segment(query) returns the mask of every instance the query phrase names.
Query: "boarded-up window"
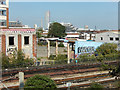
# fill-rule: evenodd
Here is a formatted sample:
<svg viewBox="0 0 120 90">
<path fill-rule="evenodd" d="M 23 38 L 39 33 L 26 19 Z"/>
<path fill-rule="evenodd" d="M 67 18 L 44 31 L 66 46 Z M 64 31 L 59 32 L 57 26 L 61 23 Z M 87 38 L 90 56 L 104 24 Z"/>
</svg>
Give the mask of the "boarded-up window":
<svg viewBox="0 0 120 90">
<path fill-rule="evenodd" d="M 27 45 L 29 44 L 29 36 L 25 36 L 24 39 L 24 44 Z"/>
<path fill-rule="evenodd" d="M 103 37 L 101 37 L 101 40 L 103 40 Z"/>
<path fill-rule="evenodd" d="M 110 37 L 110 40 L 113 41 L 113 37 Z"/>
<path fill-rule="evenodd" d="M 14 37 L 9 37 L 9 45 L 14 45 Z"/>
<path fill-rule="evenodd" d="M 115 41 L 119 41 L 119 37 L 114 38 L 117 40 Z"/>
</svg>

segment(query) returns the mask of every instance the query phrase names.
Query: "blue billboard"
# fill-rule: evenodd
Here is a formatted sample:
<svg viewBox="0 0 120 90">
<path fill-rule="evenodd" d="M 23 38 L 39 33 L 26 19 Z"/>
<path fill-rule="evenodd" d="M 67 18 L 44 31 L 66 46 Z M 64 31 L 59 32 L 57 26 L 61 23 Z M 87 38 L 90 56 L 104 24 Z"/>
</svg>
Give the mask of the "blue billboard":
<svg viewBox="0 0 120 90">
<path fill-rule="evenodd" d="M 75 44 L 75 58 L 77 58 L 80 54 L 89 53 L 91 54 L 95 52 L 94 51 L 96 50 L 96 48 L 103 44 L 103 42 L 99 42 L 89 41 L 76 41 Z"/>
</svg>

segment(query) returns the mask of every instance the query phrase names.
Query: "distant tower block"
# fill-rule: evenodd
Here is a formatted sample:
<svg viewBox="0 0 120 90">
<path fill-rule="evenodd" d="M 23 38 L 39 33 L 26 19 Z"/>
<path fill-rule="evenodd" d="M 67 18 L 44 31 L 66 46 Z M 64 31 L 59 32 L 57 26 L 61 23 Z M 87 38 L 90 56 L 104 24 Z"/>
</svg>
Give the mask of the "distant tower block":
<svg viewBox="0 0 120 90">
<path fill-rule="evenodd" d="M 46 14 L 46 28 L 48 29 L 50 25 L 50 11 L 47 11 Z"/>
<path fill-rule="evenodd" d="M 3 28 L 9 28 L 9 0 L 0 0 L 0 29 Z"/>
<path fill-rule="evenodd" d="M 37 29 L 37 24 L 34 24 L 34 28 Z"/>
<path fill-rule="evenodd" d="M 88 25 L 85 25 L 85 29 L 88 29 Z"/>
</svg>

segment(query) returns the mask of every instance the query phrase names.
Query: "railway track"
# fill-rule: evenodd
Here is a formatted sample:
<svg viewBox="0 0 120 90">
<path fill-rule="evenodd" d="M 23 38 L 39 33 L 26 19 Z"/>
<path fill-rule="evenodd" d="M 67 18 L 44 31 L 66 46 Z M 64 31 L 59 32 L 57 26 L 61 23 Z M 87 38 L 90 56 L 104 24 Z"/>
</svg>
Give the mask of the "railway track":
<svg viewBox="0 0 120 90">
<path fill-rule="evenodd" d="M 73 64 L 69 65 L 68 64 L 66 65 L 49 66 L 46 66 L 32 67 L 21 68 L 15 69 L 2 70 L 2 77 L 11 76 L 12 76 L 20 72 L 24 72 L 26 76 L 28 74 L 39 73 L 46 73 L 57 72 L 55 71 L 59 72 L 64 71 L 74 70 L 75 73 L 75 69 L 77 74 L 77 70 L 83 69 L 96 68 L 94 67 L 99 68 L 101 65 L 101 63 L 95 63 L 93 64 L 81 64 L 83 65 L 79 64 L 81 65 L 77 64 Z M 114 65 L 118 63 L 118 61 L 109 61 L 111 62 L 106 62 L 104 63 Z"/>
<path fill-rule="evenodd" d="M 105 79 L 104 81 L 100 81 L 101 83 L 104 82 L 115 81 L 113 79 L 111 80 L 106 80 L 106 78 L 112 78 L 107 74 L 110 72 L 106 71 L 99 71 L 95 72 L 89 72 L 74 74 L 69 75 L 55 76 L 57 77 L 52 76 L 51 79 L 53 79 L 56 83 L 58 88 L 67 88 L 66 85 L 67 82 L 71 82 L 72 84 L 71 88 L 72 87 L 78 86 L 82 87 L 90 85 L 92 82 L 92 81 L 96 81 L 97 79 L 97 81 Z M 6 84 L 9 88 L 10 87 L 12 83 L 14 88 L 15 87 L 19 86 L 18 80 L 13 80 L 15 81 L 10 81 L 4 84 Z"/>
<path fill-rule="evenodd" d="M 13 83 L 18 82 L 18 79 L 19 78 L 10 78 L 11 77 L 9 76 L 14 76 L 16 74 L 20 71 L 23 71 L 25 74 L 25 79 L 26 79 L 37 74 L 45 75 L 49 75 L 56 83 L 58 86 L 58 88 L 67 88 L 65 87 L 59 86 L 62 85 L 64 82 L 64 84 L 68 82 L 72 82 L 73 83 L 72 87 L 79 86 L 83 87 L 88 85 L 91 83 L 83 84 L 76 84 L 79 83 L 90 81 L 94 81 L 98 79 L 105 79 L 104 83 L 105 82 L 114 81 L 113 79 L 109 80 L 106 80 L 106 78 L 112 78 L 110 77 L 109 77 L 108 73 L 109 73 L 108 71 L 104 72 L 101 72 L 100 70 L 99 66 L 100 68 L 100 63 L 95 63 L 97 64 L 93 64 L 79 65 L 80 64 L 76 65 L 65 65 L 50 67 L 49 66 L 45 67 L 46 66 L 40 67 L 33 67 L 21 69 L 11 70 L 6 71 L 5 69 L 3 72 L 3 77 L 2 79 L 6 81 L 3 81 L 3 83 Z M 108 64 L 113 64 L 111 65 L 115 64 L 114 65 L 118 63 L 119 62 L 113 61 L 111 62 L 105 62 Z M 18 85 L 18 83 L 13 85 L 15 86 L 13 87 L 17 87 Z M 95 74 L 96 72 L 100 72 L 100 73 Z M 87 73 L 89 75 L 83 75 Z M 7 81 L 7 78 L 9 78 L 11 79 L 8 79 Z M 103 82 L 102 80 L 101 82 Z"/>
<path fill-rule="evenodd" d="M 75 86 L 83 87 L 88 86 L 92 83 L 94 82 L 92 81 L 83 81 L 85 82 L 76 83 L 72 83 L 72 86 L 70 87 L 77 87 Z M 102 83 L 106 83 L 111 82 L 115 80 L 114 76 L 113 78 L 106 78 L 102 79 L 104 78 L 98 80 L 99 79 L 95 79 L 98 81 L 95 82 Z M 69 88 L 65 85 L 67 84 L 62 84 L 64 85 L 59 85 L 56 87 L 61 88 Z"/>
</svg>

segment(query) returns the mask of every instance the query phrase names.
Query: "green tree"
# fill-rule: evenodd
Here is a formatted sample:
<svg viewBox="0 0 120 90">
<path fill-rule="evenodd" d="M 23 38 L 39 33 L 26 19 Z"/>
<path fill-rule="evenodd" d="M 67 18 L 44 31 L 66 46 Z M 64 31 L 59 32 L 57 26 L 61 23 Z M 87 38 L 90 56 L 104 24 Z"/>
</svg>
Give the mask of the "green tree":
<svg viewBox="0 0 120 90">
<path fill-rule="evenodd" d="M 43 28 L 38 28 L 36 32 L 36 37 L 38 38 L 42 37 L 41 33 L 43 33 Z"/>
<path fill-rule="evenodd" d="M 98 54 L 107 55 L 105 54 L 116 53 L 117 51 L 117 44 L 111 43 L 104 43 L 106 44 L 102 44 L 101 46 L 96 49 L 96 51 Z"/>
<path fill-rule="evenodd" d="M 42 33 L 43 32 L 43 28 L 39 28 L 36 30 Z"/>
<path fill-rule="evenodd" d="M 40 32 L 36 32 L 36 37 L 38 38 L 42 37 L 41 33 Z"/>
<path fill-rule="evenodd" d="M 41 89 L 47 89 L 51 90 L 56 89 L 56 85 L 54 81 L 47 76 L 41 75 L 35 75 L 35 76 L 28 78 L 26 82 L 25 83 L 25 88 L 29 88 L 27 89 L 31 88 L 35 88 L 38 89 L 36 88 Z"/>
<path fill-rule="evenodd" d="M 50 24 L 48 35 L 48 37 L 57 37 L 61 38 L 66 36 L 65 30 L 66 30 L 65 26 L 64 26 L 59 23 L 55 22 L 55 23 Z"/>
</svg>

